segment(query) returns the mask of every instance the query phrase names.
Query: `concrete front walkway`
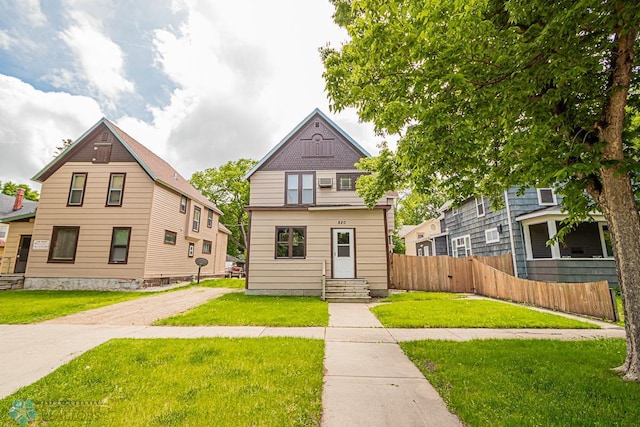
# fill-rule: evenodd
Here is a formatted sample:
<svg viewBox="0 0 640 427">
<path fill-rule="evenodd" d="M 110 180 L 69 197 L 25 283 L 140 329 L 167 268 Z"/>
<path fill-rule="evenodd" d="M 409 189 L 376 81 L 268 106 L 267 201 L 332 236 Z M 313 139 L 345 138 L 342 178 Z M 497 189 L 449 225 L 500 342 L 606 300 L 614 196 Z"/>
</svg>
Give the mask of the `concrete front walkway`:
<svg viewBox="0 0 640 427">
<path fill-rule="evenodd" d="M 394 338 L 380 323 L 370 311 L 366 304 L 355 304 L 336 303 L 329 304 L 330 320 L 325 339 L 325 372 L 323 394 L 323 410 L 322 427 L 343 426 L 435 426 L 442 427 L 462 425 L 456 417 L 448 411 L 441 397 L 402 351 Z"/>
</svg>

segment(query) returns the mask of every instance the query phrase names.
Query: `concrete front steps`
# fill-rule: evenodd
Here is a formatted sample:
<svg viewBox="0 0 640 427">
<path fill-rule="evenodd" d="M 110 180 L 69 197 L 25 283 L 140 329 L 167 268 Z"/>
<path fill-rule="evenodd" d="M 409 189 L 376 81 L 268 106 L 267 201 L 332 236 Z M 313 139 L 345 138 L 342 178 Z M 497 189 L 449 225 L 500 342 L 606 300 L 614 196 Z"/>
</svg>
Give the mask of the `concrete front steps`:
<svg viewBox="0 0 640 427">
<path fill-rule="evenodd" d="M 367 283 L 366 279 L 326 279 L 325 296 L 326 301 L 334 303 L 334 302 L 357 303 L 366 303 L 371 301 L 369 285 Z"/>
<path fill-rule="evenodd" d="M 5 275 L 0 275 L 0 290 L 23 289 L 24 285 L 24 275 L 20 274 L 7 274 Z"/>
</svg>

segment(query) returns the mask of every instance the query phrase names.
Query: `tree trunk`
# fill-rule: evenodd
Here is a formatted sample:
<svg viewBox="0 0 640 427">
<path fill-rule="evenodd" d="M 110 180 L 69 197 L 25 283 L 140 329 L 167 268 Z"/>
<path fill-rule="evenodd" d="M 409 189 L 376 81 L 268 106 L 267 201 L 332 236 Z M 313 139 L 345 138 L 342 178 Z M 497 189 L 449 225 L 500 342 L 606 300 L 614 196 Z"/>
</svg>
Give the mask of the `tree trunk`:
<svg viewBox="0 0 640 427">
<path fill-rule="evenodd" d="M 628 175 L 616 176 L 616 172 L 611 169 L 606 169 L 601 172 L 603 187 L 603 198 L 606 202 L 602 206 L 603 213 L 608 223 L 617 264 L 618 277 L 623 300 L 623 306 L 627 343 L 627 353 L 624 365 L 618 369 L 623 372 L 626 380 L 640 381 L 640 237 L 640 219 Z"/>
<path fill-rule="evenodd" d="M 599 139 L 606 143 L 603 153 L 603 159 L 614 163 L 600 168 L 601 189 L 592 184 L 586 189 L 599 205 L 608 223 L 617 265 L 618 276 L 622 295 L 627 343 L 627 351 L 625 363 L 617 369 L 624 373 L 625 380 L 640 381 L 640 217 L 631 184 L 630 175 L 622 170 L 625 159 L 622 136 L 625 110 L 631 80 L 634 57 L 633 49 L 637 32 L 619 30 L 616 35 L 616 51 L 612 53 L 612 62 L 609 98 L 604 106 L 600 122 L 596 124 Z"/>
</svg>

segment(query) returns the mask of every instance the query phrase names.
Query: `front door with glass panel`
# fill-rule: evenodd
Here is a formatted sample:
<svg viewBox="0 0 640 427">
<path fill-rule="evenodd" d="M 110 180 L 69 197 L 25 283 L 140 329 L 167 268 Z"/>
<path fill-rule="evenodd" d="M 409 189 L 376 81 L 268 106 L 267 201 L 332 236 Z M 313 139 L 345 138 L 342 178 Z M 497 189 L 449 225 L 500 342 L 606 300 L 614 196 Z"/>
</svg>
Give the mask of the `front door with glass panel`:
<svg viewBox="0 0 640 427">
<path fill-rule="evenodd" d="M 355 278 L 355 236 L 354 229 L 332 229 L 333 257 L 333 278 Z"/>
</svg>

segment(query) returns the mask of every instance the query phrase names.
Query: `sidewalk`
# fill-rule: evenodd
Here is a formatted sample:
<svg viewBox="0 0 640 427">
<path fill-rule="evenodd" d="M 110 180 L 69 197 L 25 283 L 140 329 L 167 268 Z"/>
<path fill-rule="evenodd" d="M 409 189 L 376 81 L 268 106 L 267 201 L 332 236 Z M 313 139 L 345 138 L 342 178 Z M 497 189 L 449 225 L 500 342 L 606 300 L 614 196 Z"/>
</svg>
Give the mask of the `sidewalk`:
<svg viewBox="0 0 640 427">
<path fill-rule="evenodd" d="M 83 353 L 113 338 L 174 338 L 237 337 L 256 338 L 268 336 L 302 337 L 325 340 L 325 367 L 322 426 L 386 426 L 391 425 L 414 426 L 460 426 L 459 420 L 447 410 L 441 398 L 421 373 L 403 353 L 397 343 L 402 341 L 426 339 L 466 340 L 491 338 L 512 339 L 566 339 L 625 338 L 625 329 L 608 323 L 606 329 L 560 330 L 546 329 L 385 329 L 370 311 L 367 304 L 329 304 L 330 326 L 305 328 L 203 326 L 185 327 L 150 326 L 154 320 L 194 307 L 232 290 L 193 288 L 125 302 L 37 324 L 21 325 L 0 325 L 0 399 L 41 378 Z"/>
<path fill-rule="evenodd" d="M 330 319 L 325 338 L 325 372 L 323 394 L 323 416 L 321 425 L 325 427 L 342 426 L 435 426 L 442 427 L 462 425 L 456 417 L 448 411 L 442 399 L 422 374 L 404 354 L 389 331 L 385 329 L 370 311 L 367 304 L 331 303 L 329 307 Z"/>
</svg>

